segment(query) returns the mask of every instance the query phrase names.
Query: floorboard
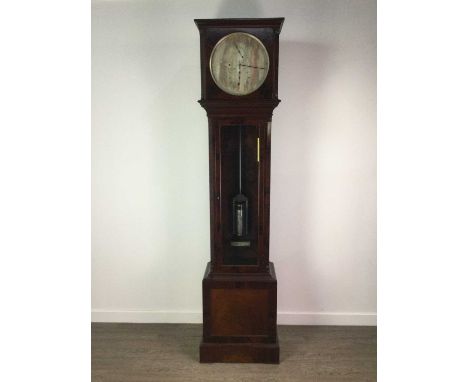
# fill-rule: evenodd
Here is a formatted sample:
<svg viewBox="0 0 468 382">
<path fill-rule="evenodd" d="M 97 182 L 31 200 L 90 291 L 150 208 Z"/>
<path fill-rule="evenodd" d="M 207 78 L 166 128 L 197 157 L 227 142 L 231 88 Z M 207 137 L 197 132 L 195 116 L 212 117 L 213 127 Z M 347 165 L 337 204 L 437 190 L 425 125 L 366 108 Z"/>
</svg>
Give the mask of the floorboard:
<svg viewBox="0 0 468 382">
<path fill-rule="evenodd" d="M 248 364 L 199 364 L 198 359 L 198 347 L 202 330 L 201 325 L 189 324 L 146 324 L 92 323 L 92 382 L 173 382 L 177 381 L 204 382 L 263 381 L 261 382 L 316 381 L 354 381 L 358 382 L 376 381 L 376 327 L 348 326 L 279 326 L 280 354 L 280 365 Z"/>
</svg>

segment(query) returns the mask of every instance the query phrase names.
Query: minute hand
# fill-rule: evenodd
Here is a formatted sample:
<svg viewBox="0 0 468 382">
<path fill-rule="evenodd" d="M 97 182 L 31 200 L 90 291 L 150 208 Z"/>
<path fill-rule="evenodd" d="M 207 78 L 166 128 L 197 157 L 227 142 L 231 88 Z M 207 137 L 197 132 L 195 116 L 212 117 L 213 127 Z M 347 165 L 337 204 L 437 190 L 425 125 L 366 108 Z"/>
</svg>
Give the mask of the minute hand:
<svg viewBox="0 0 468 382">
<path fill-rule="evenodd" d="M 242 64 L 240 64 L 238 65 L 248 67 L 260 69 L 266 69 L 263 67 L 259 67 Z"/>
</svg>

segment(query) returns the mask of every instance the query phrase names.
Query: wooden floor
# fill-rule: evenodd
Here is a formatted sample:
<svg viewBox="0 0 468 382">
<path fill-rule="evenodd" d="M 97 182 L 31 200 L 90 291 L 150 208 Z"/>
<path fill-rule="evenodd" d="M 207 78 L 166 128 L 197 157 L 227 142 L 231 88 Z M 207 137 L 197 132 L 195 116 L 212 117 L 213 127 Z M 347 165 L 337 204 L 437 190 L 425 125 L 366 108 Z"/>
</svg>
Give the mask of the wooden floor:
<svg viewBox="0 0 468 382">
<path fill-rule="evenodd" d="M 175 381 L 204 382 L 259 381 L 265 382 L 302 381 L 376 381 L 376 327 L 315 326 L 279 326 L 280 354 L 280 365 L 248 364 L 199 364 L 198 359 L 198 347 L 202 330 L 201 325 L 187 324 L 136 324 L 92 323 L 92 382 Z"/>
</svg>

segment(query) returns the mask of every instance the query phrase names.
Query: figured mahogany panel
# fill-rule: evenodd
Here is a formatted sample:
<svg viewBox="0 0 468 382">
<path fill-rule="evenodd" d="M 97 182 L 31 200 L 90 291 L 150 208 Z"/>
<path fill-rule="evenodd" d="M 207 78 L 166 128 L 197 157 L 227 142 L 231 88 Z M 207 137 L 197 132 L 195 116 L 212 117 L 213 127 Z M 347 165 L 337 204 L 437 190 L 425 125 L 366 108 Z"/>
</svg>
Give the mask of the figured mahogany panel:
<svg viewBox="0 0 468 382">
<path fill-rule="evenodd" d="M 269 306 L 268 289 L 212 289 L 211 292 L 211 330 L 211 335 L 216 336 L 249 336 L 268 335 L 269 323 L 268 318 Z"/>
</svg>

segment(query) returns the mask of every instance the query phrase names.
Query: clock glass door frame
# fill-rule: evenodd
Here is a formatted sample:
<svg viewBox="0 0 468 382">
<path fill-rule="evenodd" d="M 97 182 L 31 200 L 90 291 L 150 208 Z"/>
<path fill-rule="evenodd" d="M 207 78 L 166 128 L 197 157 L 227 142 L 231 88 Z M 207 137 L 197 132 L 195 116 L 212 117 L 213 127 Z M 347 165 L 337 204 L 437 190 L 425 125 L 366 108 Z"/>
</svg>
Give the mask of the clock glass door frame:
<svg viewBox="0 0 468 382">
<path fill-rule="evenodd" d="M 211 226 L 211 258 L 214 271 L 225 272 L 264 272 L 268 270 L 269 234 L 270 164 L 270 143 L 271 125 L 270 121 L 251 118 L 216 118 L 210 119 L 209 128 L 211 157 L 215 159 L 210 162 Z M 256 192 L 250 186 L 250 192 L 245 192 L 249 195 L 249 213 L 254 215 L 249 217 L 249 222 L 254 225 L 249 228 L 251 245 L 250 252 L 256 254 L 256 261 L 252 262 L 239 261 L 235 260 L 235 254 L 247 250 L 243 249 L 238 250 L 232 246 L 233 212 L 232 199 L 237 190 L 237 184 L 238 172 L 231 163 L 233 154 L 232 152 L 227 153 L 226 150 L 233 151 L 240 141 L 235 139 L 229 148 L 226 144 L 227 138 L 226 134 L 228 130 L 237 131 L 239 127 L 250 134 L 255 133 L 256 137 L 251 136 L 247 139 L 243 139 L 244 144 L 251 142 L 243 149 L 255 150 L 250 156 L 250 161 L 243 166 L 257 166 L 247 170 L 252 176 L 252 172 L 257 174 L 256 185 Z M 248 179 L 243 171 L 244 182 Z M 253 163 L 252 157 L 259 160 Z M 244 189 L 249 190 L 249 186 L 245 185 Z M 229 165 L 222 162 L 229 160 Z M 252 144 L 253 139 L 256 144 Z"/>
</svg>

